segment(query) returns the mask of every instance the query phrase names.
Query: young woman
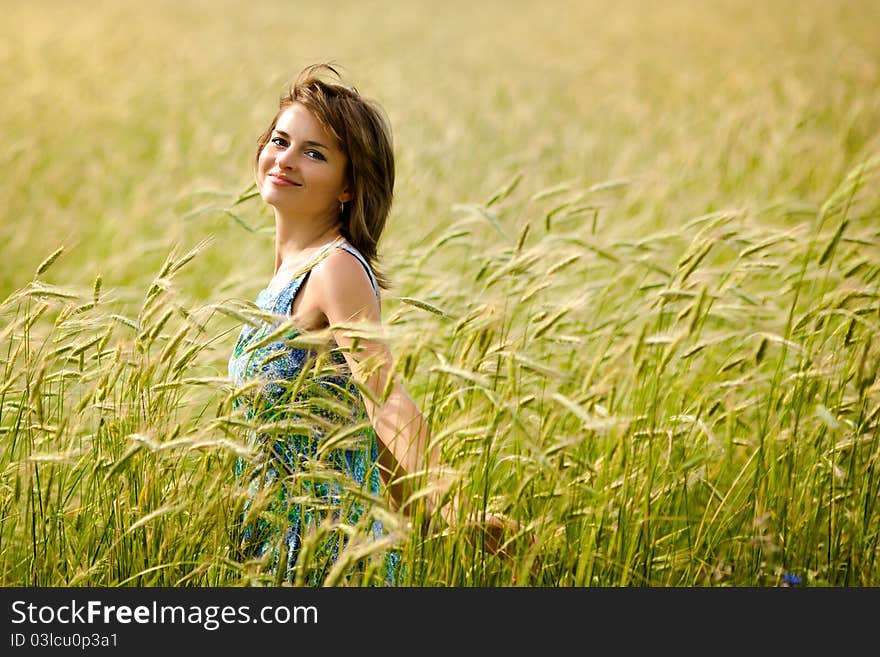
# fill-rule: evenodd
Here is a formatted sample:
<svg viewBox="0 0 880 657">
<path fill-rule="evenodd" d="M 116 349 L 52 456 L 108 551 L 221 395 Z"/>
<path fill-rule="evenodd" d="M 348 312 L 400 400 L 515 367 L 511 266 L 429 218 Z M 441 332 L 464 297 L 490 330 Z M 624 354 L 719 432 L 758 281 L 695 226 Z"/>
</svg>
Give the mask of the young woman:
<svg viewBox="0 0 880 657">
<path fill-rule="evenodd" d="M 275 275 L 257 298 L 256 305 L 280 320 L 243 327 L 229 363 L 230 378 L 239 389 L 251 390 L 236 400 L 250 418 L 275 429 L 273 434 L 264 430 L 255 441 L 264 457 L 255 463 L 239 462 L 238 475 L 250 481 L 252 497 L 244 538 L 250 554 L 260 556 L 272 549 L 274 566 L 290 578 L 303 545 L 326 528 L 326 539 L 316 540 L 330 569 L 345 543 L 339 523 L 367 523 L 378 540 L 384 533 L 380 522 L 370 518 L 368 498 L 387 491 L 393 508 L 409 514 L 408 496 L 426 485 L 432 492 L 423 499 L 427 516 L 439 513 L 450 523 L 455 521 L 454 503 L 439 505 L 447 481 L 440 475 L 439 450 L 430 444 L 426 422 L 406 390 L 392 377 L 392 357 L 381 335 L 380 291 L 388 283 L 377 267 L 377 248 L 392 203 L 395 169 L 390 127 L 381 108 L 351 88 L 325 78 L 340 79 L 336 69 L 324 64 L 306 67 L 280 100 L 278 112 L 258 141 L 254 174 L 260 196 L 273 209 L 275 218 Z M 327 345 L 298 345 L 296 338 L 305 334 L 326 336 Z M 395 579 L 397 555 L 392 550 L 387 559 L 387 581 Z M 274 500 L 258 502 L 260 491 L 274 485 Z M 314 562 L 315 546 L 309 545 L 309 554 Z"/>
</svg>

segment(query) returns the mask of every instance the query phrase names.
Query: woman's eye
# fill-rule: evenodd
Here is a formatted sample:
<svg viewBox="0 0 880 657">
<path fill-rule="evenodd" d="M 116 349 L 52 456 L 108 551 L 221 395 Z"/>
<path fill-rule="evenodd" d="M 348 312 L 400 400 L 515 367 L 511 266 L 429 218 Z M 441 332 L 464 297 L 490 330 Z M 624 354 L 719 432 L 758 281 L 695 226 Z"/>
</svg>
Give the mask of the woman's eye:
<svg viewBox="0 0 880 657">
<path fill-rule="evenodd" d="M 270 141 L 274 144 L 284 149 L 287 145 L 286 141 L 283 138 L 279 137 L 273 137 Z"/>
<path fill-rule="evenodd" d="M 324 160 L 326 159 L 321 152 L 313 149 L 310 149 L 304 152 L 309 157 L 313 159 Z"/>
</svg>

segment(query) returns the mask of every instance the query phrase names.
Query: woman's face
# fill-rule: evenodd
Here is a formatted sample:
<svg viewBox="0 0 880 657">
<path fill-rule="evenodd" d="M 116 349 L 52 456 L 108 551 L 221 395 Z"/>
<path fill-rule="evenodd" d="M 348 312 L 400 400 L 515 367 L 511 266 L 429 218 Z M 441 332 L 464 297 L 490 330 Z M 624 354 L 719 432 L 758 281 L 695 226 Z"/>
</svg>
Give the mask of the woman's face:
<svg viewBox="0 0 880 657">
<path fill-rule="evenodd" d="M 305 106 L 299 103 L 294 103 L 281 113 L 269 138 L 259 155 L 256 176 L 257 186 L 264 201 L 280 212 L 300 217 L 321 219 L 338 217 L 340 203 L 351 199 L 346 179 L 347 156 L 341 151 L 336 141 Z"/>
</svg>

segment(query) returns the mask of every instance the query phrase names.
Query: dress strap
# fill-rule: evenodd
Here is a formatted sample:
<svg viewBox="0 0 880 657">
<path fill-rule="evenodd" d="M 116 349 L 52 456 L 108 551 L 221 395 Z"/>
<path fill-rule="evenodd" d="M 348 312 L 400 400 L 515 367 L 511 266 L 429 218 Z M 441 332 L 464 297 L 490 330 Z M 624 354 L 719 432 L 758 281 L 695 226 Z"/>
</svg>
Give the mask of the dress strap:
<svg viewBox="0 0 880 657">
<path fill-rule="evenodd" d="M 272 311 L 277 314 L 282 315 L 287 315 L 291 307 L 294 298 L 311 270 L 307 270 L 294 278 L 281 290 L 276 299 Z"/>
</svg>

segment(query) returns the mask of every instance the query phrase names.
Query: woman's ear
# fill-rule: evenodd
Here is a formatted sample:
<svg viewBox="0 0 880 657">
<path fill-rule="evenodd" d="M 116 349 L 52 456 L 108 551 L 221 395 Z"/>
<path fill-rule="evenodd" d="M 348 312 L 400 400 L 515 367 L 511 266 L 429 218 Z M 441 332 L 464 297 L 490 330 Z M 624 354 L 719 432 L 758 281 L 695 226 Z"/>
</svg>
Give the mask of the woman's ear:
<svg viewBox="0 0 880 657">
<path fill-rule="evenodd" d="M 338 200 L 342 203 L 346 203 L 352 199 L 352 195 L 347 185 L 343 190 L 341 194 L 339 195 Z"/>
</svg>

